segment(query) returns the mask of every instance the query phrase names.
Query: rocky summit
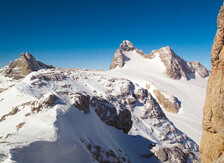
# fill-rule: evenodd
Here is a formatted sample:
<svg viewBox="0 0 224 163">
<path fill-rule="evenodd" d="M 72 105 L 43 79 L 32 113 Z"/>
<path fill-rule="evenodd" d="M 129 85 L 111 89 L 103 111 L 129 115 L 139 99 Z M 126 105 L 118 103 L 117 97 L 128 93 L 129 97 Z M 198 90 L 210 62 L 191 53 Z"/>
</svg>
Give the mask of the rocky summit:
<svg viewBox="0 0 224 163">
<path fill-rule="evenodd" d="M 2 72 L 5 76 L 14 78 L 15 79 L 19 79 L 23 78 L 31 72 L 33 71 L 37 71 L 41 69 L 48 68 L 53 68 L 53 66 L 50 66 L 43 63 L 39 61 L 35 61 L 37 60 L 33 57 L 33 55 L 28 52 L 25 53 L 27 54 L 21 53 L 20 57 L 13 62 L 11 60 L 9 64 L 7 64 L 9 65 L 3 68 L 5 69 L 2 69 L 1 74 Z"/>
<path fill-rule="evenodd" d="M 115 52 L 113 60 L 110 66 L 110 69 L 113 69 L 117 67 L 121 67 L 120 68 L 124 66 L 125 62 L 126 59 L 124 53 L 123 55 L 123 51 L 131 51 L 135 50 L 135 48 L 131 42 L 127 40 L 124 40 L 120 45 L 119 49 Z"/>
<path fill-rule="evenodd" d="M 220 163 L 224 162 L 224 6 L 222 6 L 219 13 L 217 21 L 218 27 L 211 53 L 211 74 L 208 81 L 206 99 L 204 106 L 203 117 L 203 133 L 202 140 L 200 145 L 200 149 L 201 155 L 200 155 L 202 163 L 206 163 L 215 162 Z"/>
</svg>

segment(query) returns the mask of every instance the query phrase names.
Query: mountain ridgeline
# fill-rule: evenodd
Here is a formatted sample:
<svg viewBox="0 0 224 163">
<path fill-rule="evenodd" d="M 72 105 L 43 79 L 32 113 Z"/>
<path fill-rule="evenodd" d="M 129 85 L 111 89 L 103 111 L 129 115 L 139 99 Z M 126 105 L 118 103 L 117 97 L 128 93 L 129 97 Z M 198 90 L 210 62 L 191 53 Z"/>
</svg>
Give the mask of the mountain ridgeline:
<svg viewBox="0 0 224 163">
<path fill-rule="evenodd" d="M 166 70 L 165 71 L 165 72 L 170 78 L 180 80 L 178 79 L 184 78 L 188 80 L 192 78 L 195 78 L 195 73 L 197 72 L 201 77 L 206 78 L 209 74 L 209 70 L 203 66 L 203 65 L 196 61 L 192 61 L 190 62 L 186 61 L 175 53 L 170 47 L 164 47 L 158 50 L 154 50 L 149 54 L 145 54 L 141 51 L 143 50 L 136 49 L 130 41 L 126 40 L 124 40 L 121 44 L 119 49 L 115 52 L 113 60 L 110 66 L 110 69 L 114 69 L 118 67 L 122 68 L 128 60 L 125 54 L 127 52 L 135 52 L 140 55 L 147 59 L 152 59 L 156 57 L 157 56 L 159 56 L 161 61 L 164 65 Z M 142 65 L 137 65 L 140 66 Z"/>
</svg>

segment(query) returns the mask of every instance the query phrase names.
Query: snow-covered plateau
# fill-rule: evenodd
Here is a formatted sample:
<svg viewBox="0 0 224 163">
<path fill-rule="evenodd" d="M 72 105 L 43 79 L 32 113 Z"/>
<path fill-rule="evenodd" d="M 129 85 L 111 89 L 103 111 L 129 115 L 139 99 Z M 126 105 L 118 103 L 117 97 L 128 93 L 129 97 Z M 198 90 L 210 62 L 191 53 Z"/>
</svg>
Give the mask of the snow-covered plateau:
<svg viewBox="0 0 224 163">
<path fill-rule="evenodd" d="M 85 163 L 98 162 L 102 163 L 117 162 L 137 163 L 152 162 L 189 162 L 200 161 L 198 147 L 202 133 L 202 118 L 207 82 L 209 71 L 198 62 L 187 62 L 173 52 L 168 46 L 154 51 L 150 54 L 144 54 L 141 50 L 137 49 L 128 41 L 124 41 L 116 52 L 109 71 L 92 71 L 76 69 L 55 68 L 38 61 L 29 53 L 23 54 L 15 61 L 0 69 L 0 162 L 37 163 L 57 163 L 66 162 Z"/>
</svg>

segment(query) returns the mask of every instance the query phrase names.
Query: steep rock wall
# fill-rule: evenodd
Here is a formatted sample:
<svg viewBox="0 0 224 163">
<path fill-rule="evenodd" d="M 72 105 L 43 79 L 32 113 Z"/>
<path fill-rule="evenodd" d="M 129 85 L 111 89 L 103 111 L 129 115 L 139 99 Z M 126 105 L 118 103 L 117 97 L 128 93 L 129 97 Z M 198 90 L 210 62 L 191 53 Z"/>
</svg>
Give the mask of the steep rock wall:
<svg viewBox="0 0 224 163">
<path fill-rule="evenodd" d="M 224 74 L 224 7 L 221 7 L 218 17 L 217 24 L 218 22 L 218 29 L 215 37 L 214 42 L 211 53 L 211 74 L 208 81 L 207 90 L 206 100 L 204 105 L 203 118 L 203 133 L 200 148 L 201 155 L 200 155 L 202 163 L 217 162 L 224 162 L 224 78 L 223 80 Z"/>
</svg>

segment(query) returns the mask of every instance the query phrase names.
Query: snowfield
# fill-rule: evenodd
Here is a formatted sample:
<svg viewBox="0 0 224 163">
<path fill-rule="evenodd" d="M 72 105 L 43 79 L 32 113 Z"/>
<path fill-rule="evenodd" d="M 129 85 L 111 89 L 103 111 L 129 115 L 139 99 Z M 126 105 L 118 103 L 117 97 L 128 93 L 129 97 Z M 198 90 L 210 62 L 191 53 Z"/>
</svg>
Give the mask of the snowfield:
<svg viewBox="0 0 224 163">
<path fill-rule="evenodd" d="M 123 48 L 132 50 L 122 51 L 122 56 L 124 60 L 118 60 L 123 62 L 123 67 L 117 67 L 114 69 L 106 71 L 86 71 L 77 69 L 49 68 L 31 72 L 24 78 L 13 79 L 13 74 L 9 77 L 5 77 L 4 73 L 9 67 L 0 68 L 0 162 L 9 163 L 13 162 L 24 163 L 47 163 L 51 162 L 58 163 L 64 162 L 68 163 L 73 162 L 81 163 L 102 162 L 130 162 L 134 163 L 155 162 L 187 162 L 200 161 L 198 144 L 199 145 L 202 133 L 202 120 L 203 106 L 205 98 L 207 81 L 208 77 L 204 78 L 196 72 L 191 76 L 189 81 L 183 77 L 179 80 L 172 79 L 166 75 L 167 68 L 161 60 L 158 53 L 154 53 L 155 57 L 149 59 L 140 54 L 129 43 L 128 47 L 122 45 Z M 13 70 L 18 77 L 21 77 L 17 71 Z M 176 112 L 171 112 L 174 107 Z M 160 92 L 158 96 L 155 91 Z M 162 104 L 159 98 L 163 99 Z M 36 62 L 34 58 L 31 60 Z M 29 57 L 33 55 L 28 54 Z"/>
</svg>

